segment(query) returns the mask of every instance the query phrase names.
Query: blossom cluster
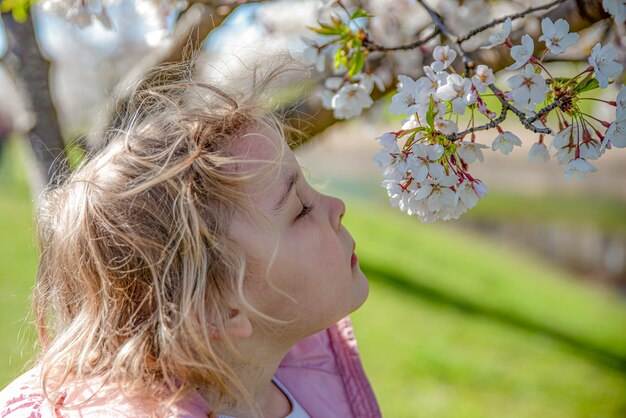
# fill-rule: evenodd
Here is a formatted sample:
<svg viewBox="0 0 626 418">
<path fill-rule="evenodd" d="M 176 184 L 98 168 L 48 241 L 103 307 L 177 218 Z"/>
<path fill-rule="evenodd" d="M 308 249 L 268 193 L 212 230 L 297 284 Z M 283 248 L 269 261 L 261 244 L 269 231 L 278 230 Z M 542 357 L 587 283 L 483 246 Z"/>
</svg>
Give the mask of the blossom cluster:
<svg viewBox="0 0 626 418">
<path fill-rule="evenodd" d="M 459 45 L 433 45 L 431 64 L 423 67 L 423 76 L 414 79 L 406 75 L 398 75 L 397 93 L 391 98 L 389 113 L 406 116 L 399 130 L 383 134 L 378 140 L 383 149 L 373 157 L 383 174 L 382 185 L 386 190 L 392 205 L 427 222 L 457 218 L 475 205 L 487 192 L 485 185 L 470 173 L 472 163 L 484 160 L 483 151 L 489 148 L 506 155 L 523 144 L 520 137 L 499 127 L 509 111 L 515 113 L 526 128 L 540 135 L 527 154 L 530 162 L 547 163 L 552 157 L 564 166 L 564 177 L 582 178 L 596 169 L 590 161 L 600 158 L 609 149 L 626 147 L 626 87 L 622 87 L 615 101 L 585 97 L 585 93 L 599 88 L 604 89 L 624 71 L 622 65 L 616 62 L 616 49 L 611 45 L 595 44 L 588 59 L 589 66 L 577 75 L 570 77 L 553 77 L 544 61 L 547 54 L 557 55 L 565 53 L 579 41 L 581 35 L 571 31 L 566 20 L 545 18 L 541 22 L 542 35 L 537 40 L 545 44 L 544 53 L 535 55 L 535 40 L 528 34 L 522 35 L 520 44 L 514 45 L 511 40 L 512 22 L 509 17 L 492 33 L 483 50 L 506 44 L 514 62 L 505 69 L 513 72 L 505 81 L 508 88 L 502 90 L 495 86 L 496 78 L 493 70 L 482 64 L 466 68 L 465 74 L 455 71 L 454 63 L 464 52 Z M 351 72 L 335 62 L 335 76 L 327 79 L 322 97 L 324 107 L 333 110 L 336 118 L 350 118 L 358 115 L 374 103 L 370 96 L 376 81 L 382 91 L 385 86 L 369 71 Z M 581 105 L 586 100 L 599 101 L 616 109 L 614 122 L 605 121 L 586 113 Z M 313 43 L 308 52 L 311 61 L 328 60 L 330 56 L 322 50 L 331 44 L 336 57 L 341 40 L 337 36 L 323 46 Z M 603 0 L 603 7 L 619 22 L 625 12 L 622 7 L 625 3 Z M 476 142 L 475 131 L 496 129 L 497 133 L 489 145 Z M 469 114 L 469 123 L 463 131 L 458 128 L 459 118 Z M 486 96 L 495 96 L 499 102 L 497 109 Z M 366 40 L 358 47 L 368 57 Z M 550 121 L 554 126 L 548 127 L 548 115 L 555 115 Z M 478 125 L 479 114 L 486 123 Z M 361 40 L 367 39 L 367 34 L 360 33 Z M 548 148 L 547 136 L 553 136 Z M 367 68 L 367 61 L 359 66 Z M 352 49 L 347 56 L 357 53 Z"/>
<path fill-rule="evenodd" d="M 393 96 L 389 111 L 394 114 L 404 114 L 408 116 L 400 131 L 388 133 L 378 138 L 383 148 L 373 159 L 382 168 L 384 179 L 382 184 L 386 189 L 392 205 L 410 214 L 415 214 L 424 222 L 455 219 L 477 204 L 487 191 L 485 185 L 469 173 L 468 166 L 476 160 L 483 160 L 482 150 L 485 146 L 474 141 L 452 141 L 448 138 L 458 133 L 458 127 L 452 117 L 465 113 L 468 107 L 478 109 L 491 117 L 495 117 L 480 98 L 478 91 L 486 92 L 486 86 L 493 83 L 495 79 L 493 72 L 486 66 L 479 66 L 471 79 L 447 71 L 458 54 L 448 46 L 438 46 L 434 48 L 432 65 L 424 67 L 424 76 L 416 80 L 403 75 L 399 75 L 398 93 Z M 509 132 L 503 132 L 493 144 L 505 152 L 509 144 Z"/>
<path fill-rule="evenodd" d="M 336 119 L 347 119 L 360 115 L 364 109 L 369 108 L 374 102 L 370 96 L 375 85 L 382 92 L 386 87 L 385 77 L 370 71 L 366 63 L 369 52 L 362 46 L 366 35 L 362 24 L 371 16 L 360 7 L 353 12 L 348 12 L 346 8 L 342 5 L 344 13 L 336 16 L 331 16 L 329 22 L 320 24 L 320 28 L 310 28 L 317 34 L 317 40 L 303 39 L 309 45 L 304 51 L 304 60 L 315 67 L 321 73 L 331 66 L 334 75 L 325 81 L 325 90 L 320 93 L 323 108 L 333 109 L 333 114 Z"/>
</svg>

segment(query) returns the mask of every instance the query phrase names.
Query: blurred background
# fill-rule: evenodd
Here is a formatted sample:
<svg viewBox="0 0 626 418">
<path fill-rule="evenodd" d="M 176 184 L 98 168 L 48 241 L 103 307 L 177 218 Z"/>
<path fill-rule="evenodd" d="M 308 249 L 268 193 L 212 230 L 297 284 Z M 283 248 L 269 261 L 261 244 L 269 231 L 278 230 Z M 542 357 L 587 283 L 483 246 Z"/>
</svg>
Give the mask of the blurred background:
<svg viewBox="0 0 626 418">
<path fill-rule="evenodd" d="M 626 417 L 626 150 L 613 149 L 593 164 L 599 169 L 582 181 L 566 180 L 556 160 L 540 166 L 527 161 L 527 154 L 537 135 L 525 130 L 511 118 L 503 127 L 516 133 L 525 143 L 507 156 L 485 149 L 485 162 L 472 165 L 472 174 L 486 184 L 490 193 L 459 220 L 426 225 L 390 206 L 379 169 L 370 159 L 380 149 L 374 138 L 399 127 L 402 119 L 387 112 L 395 84 L 391 79 L 373 107 L 352 121 L 336 121 L 320 107 L 317 92 L 323 79 L 313 72 L 307 98 L 297 101 L 310 139 L 295 151 L 315 187 L 347 201 L 346 225 L 356 240 L 361 267 L 370 280 L 370 299 L 353 317 L 363 361 L 386 417 Z M 0 35 L 0 377 L 1 388 L 26 370 L 37 351 L 29 297 L 36 276 L 37 254 L 32 218 L 37 192 L 51 179 L 40 163 L 48 158 L 50 167 L 64 148 L 72 165 L 95 138 L 87 136 L 106 115 L 105 107 L 120 93 L 120 84 L 175 51 L 178 30 L 191 16 L 189 5 L 151 1 L 119 1 L 107 9 L 107 19 L 88 17 L 89 24 L 33 6 L 25 23 L 5 10 Z M 315 22 L 320 1 L 272 1 L 242 5 L 238 2 L 205 2 L 212 7 L 199 13 L 186 32 L 196 33 L 207 69 L 237 73 L 248 57 L 269 55 L 288 48 L 297 57 L 306 46 L 299 37 Z M 373 2 L 372 8 L 391 17 L 376 24 L 395 42 L 401 42 L 428 20 L 412 1 Z M 500 16 L 538 2 L 432 1 L 433 6 L 463 23 L 479 4 L 488 4 L 488 14 L 480 19 Z M 415 51 L 390 57 L 389 73 L 416 75 L 428 58 Z M 574 56 L 564 63 L 550 63 L 561 74 L 574 74 L 587 67 L 586 60 Z M 58 128 L 38 121 L 36 116 L 46 99 L 57 114 Z M 602 119 L 610 120 L 613 109 L 598 102 L 588 110 Z M 608 31 L 601 20 L 583 30 L 583 40 Z M 60 133 L 62 149 L 42 139 L 56 128 Z M 480 134 L 476 141 L 490 146 L 495 130 Z M 596 96 L 613 100 L 618 90 L 611 86 Z M 399 15 L 415 16 L 407 30 Z M 27 56 L 34 46 L 41 57 Z M 538 20 L 530 18 L 527 23 L 531 31 Z M 495 84 L 504 85 L 504 70 Z M 23 34 L 33 29 L 36 39 Z M 574 0 L 563 3 L 576 8 Z"/>
</svg>

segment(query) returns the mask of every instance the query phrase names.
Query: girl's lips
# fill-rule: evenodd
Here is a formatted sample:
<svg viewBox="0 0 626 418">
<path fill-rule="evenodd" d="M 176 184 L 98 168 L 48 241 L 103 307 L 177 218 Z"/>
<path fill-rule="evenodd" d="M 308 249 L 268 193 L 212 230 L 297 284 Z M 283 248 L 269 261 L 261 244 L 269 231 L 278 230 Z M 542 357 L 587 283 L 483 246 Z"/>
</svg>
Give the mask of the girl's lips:
<svg viewBox="0 0 626 418">
<path fill-rule="evenodd" d="M 358 260 L 357 256 L 354 252 L 352 255 L 351 261 L 351 265 L 353 268 L 356 264 Z"/>
</svg>

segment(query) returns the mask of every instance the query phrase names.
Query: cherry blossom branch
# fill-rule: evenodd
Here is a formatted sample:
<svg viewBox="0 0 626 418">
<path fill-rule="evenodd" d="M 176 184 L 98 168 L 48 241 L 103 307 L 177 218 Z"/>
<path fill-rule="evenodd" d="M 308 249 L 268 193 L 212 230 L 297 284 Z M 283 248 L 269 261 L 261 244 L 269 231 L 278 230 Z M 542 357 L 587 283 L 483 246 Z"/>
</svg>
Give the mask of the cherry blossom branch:
<svg viewBox="0 0 626 418">
<path fill-rule="evenodd" d="M 445 24 L 439 14 L 426 4 L 424 0 L 417 0 L 420 5 L 428 12 L 435 26 L 446 36 L 455 44 L 461 56 L 463 63 L 465 67 L 465 73 L 467 77 L 469 77 L 470 69 L 474 67 L 474 62 L 465 51 L 462 46 L 457 37 Z"/>
<path fill-rule="evenodd" d="M 505 21 L 510 18 L 512 20 L 518 19 L 536 11 L 549 9 L 556 5 L 564 2 L 567 0 L 556 0 L 550 3 L 540 6 L 535 7 L 531 7 L 521 12 L 509 15 L 496 19 L 489 23 L 474 29 L 458 39 L 458 43 L 463 43 L 479 33 L 485 30 L 495 26 Z"/>
<path fill-rule="evenodd" d="M 456 135 L 455 139 L 463 136 L 476 130 L 485 130 L 499 125 L 506 117 L 507 110 L 510 110 L 517 116 L 525 128 L 537 133 L 549 134 L 553 132 L 548 128 L 544 128 L 536 127 L 533 123 L 553 109 L 563 104 L 564 98 L 557 99 L 549 105 L 541 109 L 537 114 L 528 119 L 525 114 L 514 106 L 510 105 L 502 95 L 502 92 L 492 84 L 488 86 L 496 95 L 503 106 L 501 116 L 488 123 L 475 128 L 471 128 Z M 457 47 L 464 63 L 466 76 L 469 77 L 470 70 L 474 65 L 473 61 L 464 50 L 461 44 L 462 41 L 445 25 L 440 15 L 426 4 L 424 0 L 417 0 L 420 5 L 428 12 L 434 24 L 439 31 L 450 39 Z M 557 0 L 549 4 L 534 8 L 530 8 L 523 12 L 518 13 L 518 17 L 522 17 L 529 13 L 538 10 L 547 9 L 566 0 Z M 499 120 L 498 124 L 493 122 Z"/>
<path fill-rule="evenodd" d="M 556 100 L 552 103 L 539 111 L 537 114 L 530 118 L 527 118 L 525 113 L 513 106 L 503 97 L 503 92 L 492 84 L 487 87 L 489 87 L 500 101 L 504 109 L 505 106 L 517 116 L 526 129 L 528 129 L 536 133 L 550 134 L 553 132 L 548 128 L 541 128 L 533 125 L 534 122 L 554 108 L 562 104 L 561 98 Z"/>
<path fill-rule="evenodd" d="M 563 105 L 569 98 L 565 96 L 562 96 L 554 101 L 554 102 L 541 109 L 532 117 L 527 119 L 527 122 L 531 124 L 533 123 L 548 113 L 552 110 Z M 550 131 L 546 133 L 551 133 Z"/>
<path fill-rule="evenodd" d="M 414 49 L 418 47 L 423 45 L 441 33 L 439 28 L 435 28 L 434 32 L 424 38 L 420 39 L 408 44 L 392 47 L 387 47 L 379 45 L 372 41 L 367 38 L 362 42 L 364 46 L 371 51 L 386 51 L 407 50 Z"/>
<path fill-rule="evenodd" d="M 454 141 L 457 139 L 462 138 L 468 134 L 473 132 L 491 129 L 501 124 L 506 118 L 508 110 L 510 106 L 506 101 L 502 106 L 501 114 L 496 118 L 485 124 L 478 126 L 469 128 L 463 131 L 451 134 L 446 136 L 448 140 Z"/>
</svg>

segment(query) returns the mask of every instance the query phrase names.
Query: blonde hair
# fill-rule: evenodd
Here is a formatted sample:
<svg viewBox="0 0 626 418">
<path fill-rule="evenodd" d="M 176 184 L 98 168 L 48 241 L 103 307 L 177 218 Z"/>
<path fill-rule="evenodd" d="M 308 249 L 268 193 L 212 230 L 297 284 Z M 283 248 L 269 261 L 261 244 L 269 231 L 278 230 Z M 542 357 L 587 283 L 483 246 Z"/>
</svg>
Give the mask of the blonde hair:
<svg viewBox="0 0 626 418">
<path fill-rule="evenodd" d="M 270 172 L 243 172 L 231 169 L 238 161 L 228 153 L 229 146 L 264 121 L 284 137 L 283 124 L 263 106 L 273 80 L 294 67 L 276 66 L 265 72 L 255 68 L 252 85 L 243 92 L 232 92 L 209 83 L 192 81 L 190 65 L 158 67 L 132 91 L 119 124 L 105 133 L 102 148 L 89 154 L 61 184 L 44 192 L 37 210 L 37 222 L 41 255 L 34 298 L 36 320 L 43 350 L 39 360 L 44 393 L 52 403 L 71 384 L 97 378 L 99 382 L 116 385 L 127 397 L 138 396 L 156 417 L 198 387 L 210 387 L 220 395 L 214 410 L 228 399 L 242 399 L 250 405 L 253 401 L 233 370 L 216 352 L 211 336 L 211 327 L 225 336 L 224 327 L 230 301 L 236 300 L 253 312 L 254 308 L 246 301 L 243 292 L 246 262 L 243 250 L 226 234 L 235 209 L 252 212 L 243 185 L 266 177 Z"/>
</svg>

